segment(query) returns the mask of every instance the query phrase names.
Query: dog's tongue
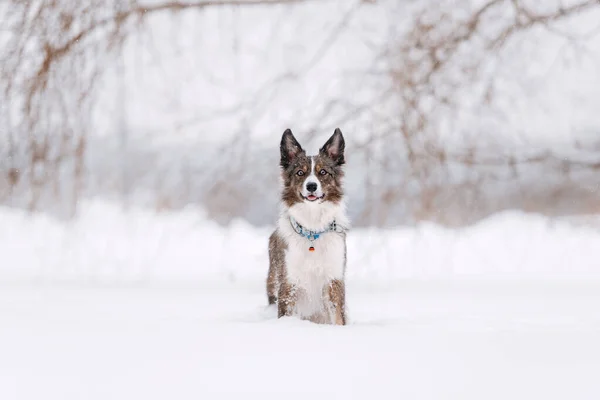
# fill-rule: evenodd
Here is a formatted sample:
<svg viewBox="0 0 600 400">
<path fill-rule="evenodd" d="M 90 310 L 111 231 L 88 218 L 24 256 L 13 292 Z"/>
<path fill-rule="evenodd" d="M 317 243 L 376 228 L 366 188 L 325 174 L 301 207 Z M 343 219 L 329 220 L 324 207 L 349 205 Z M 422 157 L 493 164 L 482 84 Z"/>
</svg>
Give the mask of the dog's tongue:
<svg viewBox="0 0 600 400">
<path fill-rule="evenodd" d="M 317 199 L 317 196 L 313 195 L 309 195 L 308 197 L 307 195 L 307 199 L 311 200 L 312 201 Z"/>
</svg>

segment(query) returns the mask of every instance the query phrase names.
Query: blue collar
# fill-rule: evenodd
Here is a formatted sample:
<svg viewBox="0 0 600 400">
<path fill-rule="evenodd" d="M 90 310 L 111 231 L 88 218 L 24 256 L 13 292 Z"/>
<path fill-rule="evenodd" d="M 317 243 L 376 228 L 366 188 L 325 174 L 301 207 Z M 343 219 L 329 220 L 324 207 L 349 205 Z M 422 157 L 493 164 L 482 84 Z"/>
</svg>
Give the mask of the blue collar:
<svg viewBox="0 0 600 400">
<path fill-rule="evenodd" d="M 311 242 L 319 238 L 321 234 L 329 232 L 333 232 L 342 233 L 345 229 L 342 227 L 337 225 L 336 220 L 332 221 L 326 229 L 321 231 L 315 231 L 309 230 L 305 228 L 301 225 L 291 216 L 289 218 L 291 226 L 292 226 L 295 232 L 311 241 Z"/>
</svg>

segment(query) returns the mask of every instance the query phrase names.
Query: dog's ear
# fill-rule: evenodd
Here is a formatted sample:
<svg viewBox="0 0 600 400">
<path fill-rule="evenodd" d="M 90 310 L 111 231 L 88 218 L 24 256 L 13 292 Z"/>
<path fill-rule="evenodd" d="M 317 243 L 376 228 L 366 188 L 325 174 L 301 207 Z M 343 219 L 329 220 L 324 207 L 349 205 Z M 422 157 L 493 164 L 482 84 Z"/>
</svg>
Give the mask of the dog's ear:
<svg viewBox="0 0 600 400">
<path fill-rule="evenodd" d="M 280 151 L 281 155 L 280 164 L 283 168 L 287 168 L 294 160 L 294 159 L 304 151 L 292 133 L 291 129 L 286 129 L 282 137 L 280 145 Z"/>
<path fill-rule="evenodd" d="M 333 160 L 337 165 L 343 165 L 345 162 L 344 151 L 345 147 L 345 143 L 344 138 L 340 129 L 336 128 L 333 134 L 320 150 L 320 154 L 321 153 L 327 156 Z"/>
</svg>

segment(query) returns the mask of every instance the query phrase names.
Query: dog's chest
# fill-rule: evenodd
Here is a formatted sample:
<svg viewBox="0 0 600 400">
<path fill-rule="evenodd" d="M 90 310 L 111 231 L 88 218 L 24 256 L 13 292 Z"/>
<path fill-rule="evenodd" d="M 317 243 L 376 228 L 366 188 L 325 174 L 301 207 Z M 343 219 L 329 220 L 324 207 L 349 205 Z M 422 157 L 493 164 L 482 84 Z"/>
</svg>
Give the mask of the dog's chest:
<svg viewBox="0 0 600 400">
<path fill-rule="evenodd" d="M 294 234 L 288 235 L 286 257 L 287 277 L 289 281 L 307 290 L 313 288 L 316 290 L 322 290 L 323 286 L 335 279 L 343 279 L 345 264 L 345 240 L 343 235 L 335 232 L 330 232 L 322 234 L 319 238 L 312 242 L 302 236 L 298 235 L 294 231 Z M 309 251 L 310 246 L 314 246 L 314 251 Z"/>
</svg>

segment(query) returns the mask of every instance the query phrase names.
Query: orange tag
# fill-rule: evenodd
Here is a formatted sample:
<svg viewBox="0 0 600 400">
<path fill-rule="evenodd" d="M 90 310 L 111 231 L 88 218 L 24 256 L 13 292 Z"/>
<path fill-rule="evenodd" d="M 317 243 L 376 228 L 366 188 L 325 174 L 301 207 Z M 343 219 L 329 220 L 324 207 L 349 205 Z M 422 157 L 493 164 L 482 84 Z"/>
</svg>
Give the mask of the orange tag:
<svg viewBox="0 0 600 400">
<path fill-rule="evenodd" d="M 316 251 L 315 250 L 315 249 L 312 245 L 310 248 L 309 246 L 309 251 L 312 252 Z"/>
</svg>

